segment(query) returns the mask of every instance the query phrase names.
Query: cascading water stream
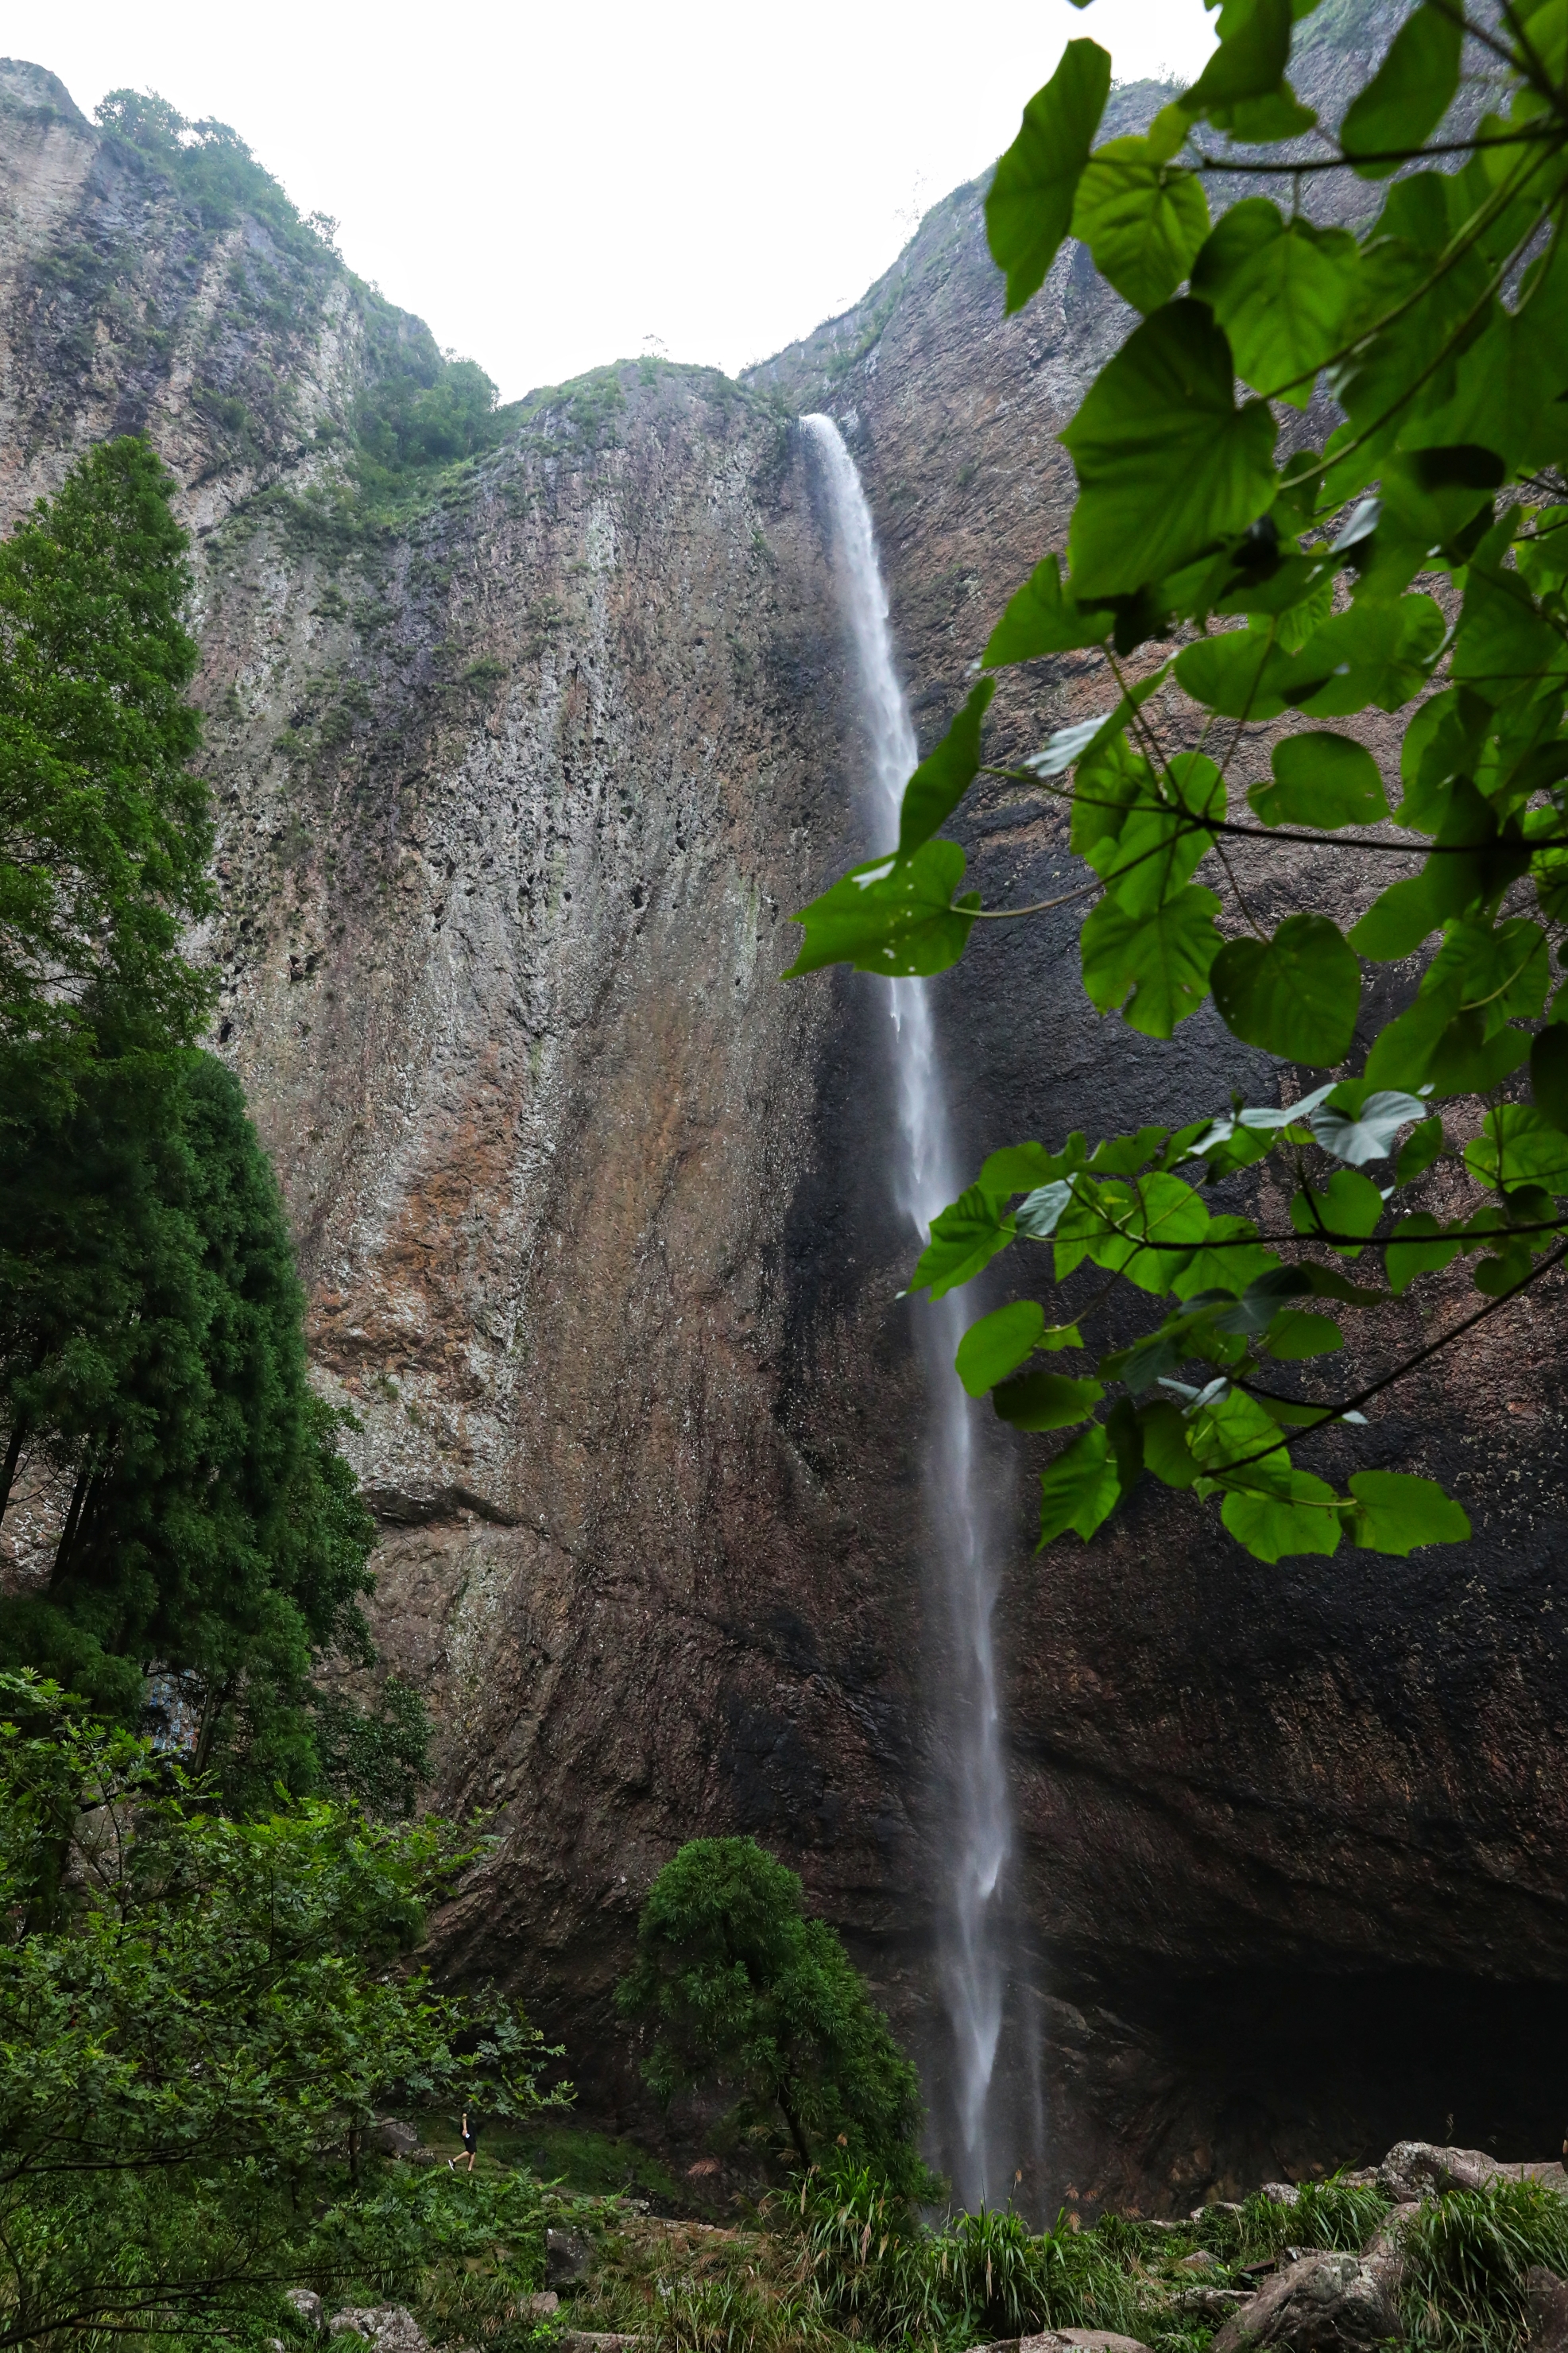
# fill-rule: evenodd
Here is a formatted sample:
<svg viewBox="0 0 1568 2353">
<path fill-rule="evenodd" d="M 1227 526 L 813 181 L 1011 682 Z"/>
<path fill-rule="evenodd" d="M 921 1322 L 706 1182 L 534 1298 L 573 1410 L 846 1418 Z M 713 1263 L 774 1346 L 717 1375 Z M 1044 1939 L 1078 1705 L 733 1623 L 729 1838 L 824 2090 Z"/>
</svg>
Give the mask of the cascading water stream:
<svg viewBox="0 0 1568 2353">
<path fill-rule="evenodd" d="M 931 1417 L 924 1494 L 931 1545 L 952 1651 L 931 1680 L 942 1702 L 949 1768 L 942 1829 L 949 1867 L 940 1955 L 942 1989 L 954 2044 L 956 2147 L 943 2153 L 955 2191 L 971 2206 L 999 2196 L 1011 2151 L 999 2147 L 994 2088 L 1004 2014 L 1003 1877 L 1012 1847 L 1011 1814 L 1002 1739 L 992 1630 L 1000 1567 L 987 1481 L 977 1457 L 974 1408 L 952 1372 L 952 1358 L 969 1313 L 952 1294 L 919 1313 Z M 879 568 L 871 518 L 856 468 L 833 419 L 817 414 L 801 420 L 820 455 L 827 488 L 841 600 L 855 653 L 872 769 L 868 817 L 879 850 L 897 839 L 902 791 L 919 759 L 914 730 L 894 665 L 887 595 Z M 927 987 L 916 979 L 884 981 L 891 1018 L 899 1125 L 894 1183 L 897 1206 L 923 1244 L 932 1216 L 961 1190 Z"/>
</svg>

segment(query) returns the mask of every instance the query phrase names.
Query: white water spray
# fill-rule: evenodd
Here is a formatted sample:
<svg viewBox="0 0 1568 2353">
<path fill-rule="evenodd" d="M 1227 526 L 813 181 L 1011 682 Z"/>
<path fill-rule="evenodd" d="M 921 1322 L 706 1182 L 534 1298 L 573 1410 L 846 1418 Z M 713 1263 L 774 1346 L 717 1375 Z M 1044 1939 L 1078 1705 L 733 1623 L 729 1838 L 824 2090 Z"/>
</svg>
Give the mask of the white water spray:
<svg viewBox="0 0 1568 2353">
<path fill-rule="evenodd" d="M 993 2087 L 1003 2021 L 1002 1880 L 1013 1841 L 992 1633 L 999 1564 L 984 1467 L 976 1461 L 975 1409 L 952 1369 L 969 1311 L 951 1295 L 918 1312 L 932 1414 L 924 1493 L 932 1550 L 952 1651 L 931 1680 L 942 1698 L 952 1765 L 941 1831 L 950 1861 L 940 1956 L 943 1993 L 954 2042 L 957 2148 L 946 2154 L 954 2190 L 970 2206 L 1005 2195 L 1008 2151 L 998 2147 Z M 917 740 L 893 661 L 887 595 L 878 559 L 871 517 L 856 468 L 833 420 L 818 414 L 801 420 L 820 453 L 828 491 L 841 598 L 855 651 L 871 763 L 870 819 L 877 851 L 896 842 L 903 788 L 918 761 Z M 897 1204 L 923 1244 L 933 1215 L 961 1190 L 927 986 L 917 979 L 884 981 L 891 1015 L 899 1125 L 894 1184 Z"/>
</svg>

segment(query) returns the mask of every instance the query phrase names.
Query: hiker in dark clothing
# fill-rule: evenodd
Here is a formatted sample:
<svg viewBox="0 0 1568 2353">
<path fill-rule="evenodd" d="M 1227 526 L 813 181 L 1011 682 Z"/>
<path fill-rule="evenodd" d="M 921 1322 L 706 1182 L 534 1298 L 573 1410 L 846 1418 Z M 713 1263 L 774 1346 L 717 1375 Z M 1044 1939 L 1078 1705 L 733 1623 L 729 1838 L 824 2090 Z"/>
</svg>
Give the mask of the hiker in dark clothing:
<svg viewBox="0 0 1568 2353">
<path fill-rule="evenodd" d="M 467 2154 L 467 2169 L 471 2175 L 477 2154 L 477 2118 L 465 2107 L 462 2114 L 460 2128 L 463 2147 Z M 449 2169 L 456 2169 L 456 2160 L 448 2160 Z"/>
</svg>

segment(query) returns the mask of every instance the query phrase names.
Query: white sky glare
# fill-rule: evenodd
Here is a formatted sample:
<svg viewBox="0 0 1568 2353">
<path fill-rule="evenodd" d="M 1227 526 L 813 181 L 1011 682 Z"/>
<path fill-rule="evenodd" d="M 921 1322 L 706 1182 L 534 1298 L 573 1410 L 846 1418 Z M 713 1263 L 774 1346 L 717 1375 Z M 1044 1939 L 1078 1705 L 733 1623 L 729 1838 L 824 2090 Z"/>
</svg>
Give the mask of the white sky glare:
<svg viewBox="0 0 1568 2353">
<path fill-rule="evenodd" d="M 1061 0 L 991 0 L 974 15 L 929 0 L 796 0 L 786 11 L 710 0 L 597 0 L 588 6 L 462 0 L 442 8 L 291 0 L 245 11 L 203 1 L 9 0 L 3 34 L 9 53 L 56 71 L 86 113 L 112 88 L 155 89 L 184 114 L 229 122 L 303 210 L 334 215 L 347 262 L 497 379 L 504 399 L 659 343 L 672 358 L 740 370 L 849 305 L 892 260 L 925 207 L 987 165 L 1013 136 L 1023 102 L 1049 74 L 1067 38 L 1089 34 L 1110 50 L 1120 80 L 1162 70 L 1194 78 L 1215 37 L 1201 0 L 1101 0 L 1081 12 Z"/>
</svg>

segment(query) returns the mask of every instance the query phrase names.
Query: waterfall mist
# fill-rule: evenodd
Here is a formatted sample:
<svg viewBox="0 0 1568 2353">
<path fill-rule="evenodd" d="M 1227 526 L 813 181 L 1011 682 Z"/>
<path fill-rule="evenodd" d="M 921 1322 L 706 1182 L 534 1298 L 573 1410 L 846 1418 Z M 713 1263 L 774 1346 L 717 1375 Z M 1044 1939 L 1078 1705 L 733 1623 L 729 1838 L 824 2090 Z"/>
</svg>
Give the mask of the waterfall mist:
<svg viewBox="0 0 1568 2353">
<path fill-rule="evenodd" d="M 951 2117 L 938 2158 L 963 2203 L 1002 2202 L 1011 2193 L 1016 2168 L 1038 2153 L 1037 2046 L 1026 1987 L 1009 1991 L 1011 1817 L 992 1629 L 1007 1521 L 1005 1469 L 982 1457 L 982 1409 L 967 1397 L 952 1370 L 953 1353 L 973 1310 L 953 1294 L 915 1311 L 929 1408 L 922 1496 L 938 1625 L 945 1636 L 945 1655 L 925 1662 L 943 1764 L 934 1824 L 942 1878 L 938 1959 L 944 2010 L 952 2037 Z M 915 733 L 897 672 L 871 516 L 855 465 L 833 419 L 818 414 L 801 419 L 819 455 L 827 489 L 840 600 L 854 650 L 870 766 L 866 811 L 872 851 L 896 841 L 903 788 L 919 758 Z M 898 1113 L 897 1149 L 891 1156 L 896 1206 L 922 1243 L 933 1215 L 963 1189 L 927 984 L 916 979 L 871 983 L 886 998 Z M 1005 2028 L 1024 2042 L 1000 2075 L 997 2063 Z"/>
</svg>

